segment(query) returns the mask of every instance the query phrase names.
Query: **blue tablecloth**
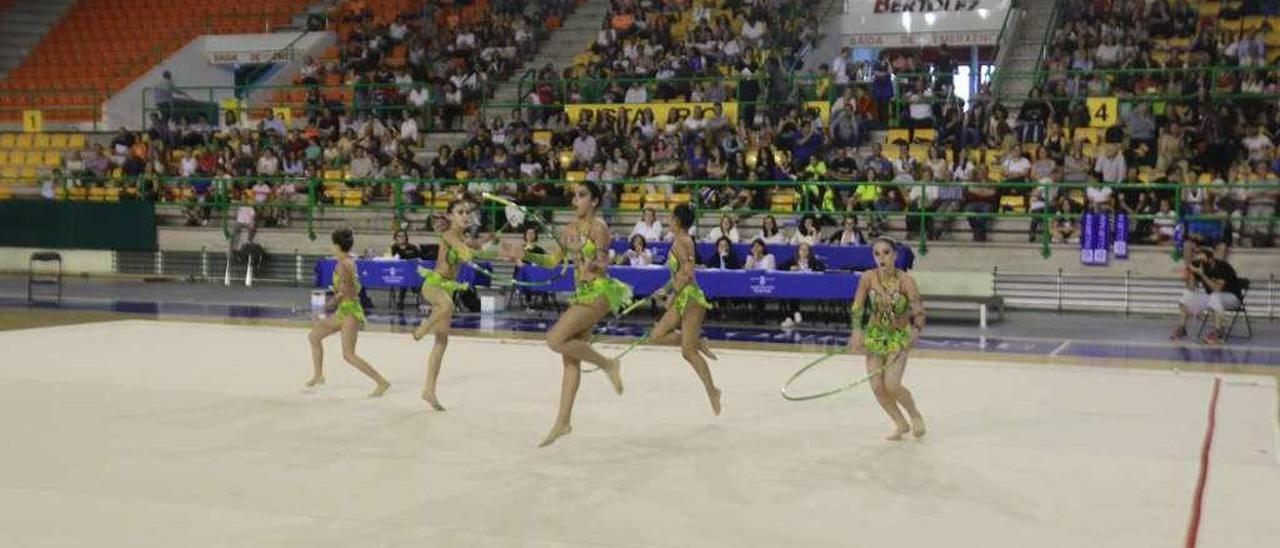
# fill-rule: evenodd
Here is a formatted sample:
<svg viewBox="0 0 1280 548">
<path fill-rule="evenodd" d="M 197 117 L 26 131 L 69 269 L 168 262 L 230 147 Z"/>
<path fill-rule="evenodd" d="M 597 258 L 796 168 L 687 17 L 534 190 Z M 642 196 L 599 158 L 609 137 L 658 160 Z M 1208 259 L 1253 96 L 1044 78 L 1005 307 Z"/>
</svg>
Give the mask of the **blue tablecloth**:
<svg viewBox="0 0 1280 548">
<path fill-rule="evenodd" d="M 709 298 L 752 298 L 818 300 L 852 300 L 860 275 L 855 273 L 818 273 L 775 271 L 757 271 L 701 269 L 695 272 L 695 277 Z M 631 285 L 636 296 L 648 296 L 667 283 L 671 276 L 663 267 L 609 267 L 611 276 Z M 525 266 L 516 272 L 517 279 L 528 282 L 540 282 L 553 278 L 559 271 L 535 266 Z M 571 267 L 566 274 L 548 285 L 529 289 L 540 292 L 573 292 L 573 271 Z"/>
<path fill-rule="evenodd" d="M 859 271 L 871 269 L 876 266 L 871 246 L 852 246 L 816 245 L 812 248 L 816 256 L 825 263 L 828 269 L 849 270 Z M 766 249 L 774 255 L 778 267 L 790 264 L 794 259 L 798 245 L 769 244 Z M 901 269 L 908 270 L 914 266 L 914 255 L 910 247 L 899 245 L 896 266 Z M 656 262 L 665 263 L 665 258 L 671 246 L 670 242 L 649 242 L 648 247 L 654 255 Z M 715 245 L 711 243 L 696 243 L 696 252 L 699 263 L 704 263 L 715 251 Z M 611 247 L 617 254 L 625 253 L 629 248 L 629 242 L 624 239 L 613 240 Z M 750 243 L 734 245 L 734 250 L 739 259 L 745 259 L 750 253 Z"/>
<path fill-rule="evenodd" d="M 416 288 L 422 285 L 423 279 L 417 272 L 418 267 L 429 269 L 434 268 L 435 260 L 356 260 L 355 264 L 362 286 L 369 289 L 390 288 Z M 333 271 L 335 267 L 335 259 L 326 259 L 317 262 L 314 269 L 316 287 L 329 287 L 332 282 Z M 489 286 L 491 281 L 488 275 L 477 271 L 469 264 L 463 264 L 457 281 L 483 287 Z M 491 265 L 484 263 L 479 264 L 489 270 Z"/>
</svg>

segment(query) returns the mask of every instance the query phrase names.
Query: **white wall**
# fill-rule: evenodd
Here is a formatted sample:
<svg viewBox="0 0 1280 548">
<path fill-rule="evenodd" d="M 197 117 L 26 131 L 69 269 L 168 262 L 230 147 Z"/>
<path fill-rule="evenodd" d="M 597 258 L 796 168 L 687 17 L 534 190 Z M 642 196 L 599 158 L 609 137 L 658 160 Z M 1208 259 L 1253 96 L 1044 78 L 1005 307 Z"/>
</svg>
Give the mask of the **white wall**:
<svg viewBox="0 0 1280 548">
<path fill-rule="evenodd" d="M 106 102 L 104 115 L 107 129 L 113 130 L 121 126 L 137 129 L 145 128 L 143 113 L 143 94 L 145 88 L 158 86 L 163 82 L 162 73 L 169 69 L 179 87 L 202 86 L 216 86 L 226 88 L 212 93 L 193 93 L 193 99 L 216 102 L 233 97 L 234 67 L 229 65 L 215 65 L 208 62 L 208 53 L 243 50 L 248 51 L 283 48 L 303 33 L 297 32 L 266 34 L 205 36 L 196 38 L 120 91 Z M 337 40 L 332 32 L 308 32 L 294 45 L 299 60 L 277 73 L 268 81 L 286 83 L 296 74 L 301 61 L 308 55 L 318 55 Z M 153 96 L 145 98 L 149 107 L 153 105 Z"/>
</svg>

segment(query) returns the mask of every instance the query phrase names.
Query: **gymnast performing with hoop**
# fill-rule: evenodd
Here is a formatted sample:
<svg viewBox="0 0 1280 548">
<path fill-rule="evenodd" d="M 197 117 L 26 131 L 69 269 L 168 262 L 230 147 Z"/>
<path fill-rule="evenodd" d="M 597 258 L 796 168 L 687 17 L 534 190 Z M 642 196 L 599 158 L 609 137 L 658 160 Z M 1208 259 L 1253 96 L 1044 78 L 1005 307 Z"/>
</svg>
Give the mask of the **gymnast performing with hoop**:
<svg viewBox="0 0 1280 548">
<path fill-rule="evenodd" d="M 909 432 L 918 439 L 926 434 L 925 424 L 911 393 L 902 383 L 908 354 L 917 341 L 925 325 L 924 307 L 916 284 L 910 275 L 896 268 L 897 246 L 893 240 L 881 237 L 872 242 L 876 268 L 861 275 L 851 308 L 852 330 L 849 340 L 849 351 L 854 352 L 865 351 L 868 376 L 874 396 L 895 424 L 895 430 L 886 439 L 896 441 Z M 903 409 L 910 418 L 910 423 L 904 418 Z"/>
<path fill-rule="evenodd" d="M 313 365 L 313 376 L 306 384 L 308 388 L 324 384 L 323 365 L 323 339 L 340 330 L 343 355 L 345 361 L 375 381 L 376 385 L 368 397 L 381 397 L 390 386 L 389 382 L 367 362 L 355 353 L 359 330 L 367 321 L 359 298 L 360 284 L 355 264 L 350 255 L 354 242 L 353 232 L 347 228 L 338 228 L 332 234 L 331 239 L 334 246 L 335 265 L 332 284 L 334 295 L 326 305 L 325 310 L 331 311 L 331 315 L 317 318 L 308 338 L 310 343 Z"/>
<path fill-rule="evenodd" d="M 429 355 L 425 383 L 421 396 L 435 411 L 443 411 L 444 407 L 439 403 L 436 393 L 437 381 L 445 351 L 448 345 L 450 328 L 455 310 L 454 295 L 457 291 L 468 289 L 470 285 L 456 281 L 463 262 L 469 262 L 479 257 L 483 253 L 471 247 L 464 240 L 465 232 L 472 208 L 470 203 L 461 199 L 453 199 L 447 206 L 445 219 L 449 226 L 443 231 L 434 269 L 430 270 L 419 268 L 418 272 L 424 279 L 421 291 L 423 297 L 431 306 L 430 315 L 422 321 L 412 334 L 415 342 L 430 334 L 434 334 L 434 345 Z"/>
<path fill-rule="evenodd" d="M 694 221 L 694 210 L 687 204 L 680 204 L 673 211 L 669 221 L 674 238 L 667 260 L 667 266 L 671 273 L 671 292 L 667 302 L 666 310 L 647 337 L 650 342 L 665 345 L 679 345 L 684 359 L 690 364 L 703 384 L 714 414 L 719 416 L 721 391 L 716 387 L 704 355 L 715 361 L 716 356 L 710 351 L 701 335 L 701 328 L 706 312 L 711 306 L 695 279 L 694 272 L 696 265 L 695 246 L 689 230 Z"/>
<path fill-rule="evenodd" d="M 563 231 L 562 246 L 556 255 L 526 253 L 522 248 L 507 250 L 510 259 L 550 267 L 560 265 L 566 256 L 575 264 L 575 293 L 570 301 L 570 305 L 548 332 L 546 342 L 551 350 L 562 355 L 563 375 L 559 408 L 554 424 L 539 447 L 545 447 L 571 432 L 571 416 L 582 373 L 581 364 L 585 361 L 601 368 L 618 394 L 623 392 L 619 359 L 606 357 L 590 346 L 588 339 L 595 325 L 611 312 L 618 313 L 632 301 L 632 289 L 626 284 L 608 276 L 610 234 L 608 225 L 596 216 L 603 194 L 601 188 L 591 181 L 577 184 L 572 200 L 574 219 Z"/>
</svg>

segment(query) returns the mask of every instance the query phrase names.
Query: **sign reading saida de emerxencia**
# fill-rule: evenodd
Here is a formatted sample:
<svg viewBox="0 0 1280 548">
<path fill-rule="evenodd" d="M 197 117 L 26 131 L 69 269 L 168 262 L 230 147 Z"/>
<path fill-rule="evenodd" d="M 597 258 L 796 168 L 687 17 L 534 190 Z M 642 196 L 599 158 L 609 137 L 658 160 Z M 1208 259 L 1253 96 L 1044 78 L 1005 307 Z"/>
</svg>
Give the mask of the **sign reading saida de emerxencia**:
<svg viewBox="0 0 1280 548">
<path fill-rule="evenodd" d="M 981 0 L 874 0 L 874 13 L 891 13 L 914 12 L 921 13 L 947 11 L 973 11 L 981 7 Z"/>
<path fill-rule="evenodd" d="M 680 122 L 692 116 L 701 109 L 705 119 L 710 120 L 715 116 L 714 103 L 702 102 L 698 103 L 651 103 L 629 104 L 572 104 L 564 105 L 571 124 L 577 124 L 586 112 L 593 118 L 604 117 L 609 120 L 614 120 L 625 116 L 626 121 L 630 122 L 636 119 L 644 109 L 652 109 L 657 127 L 664 128 L 673 110 Z M 721 103 L 724 115 L 731 120 L 736 121 L 738 114 L 738 104 L 734 102 Z"/>
</svg>

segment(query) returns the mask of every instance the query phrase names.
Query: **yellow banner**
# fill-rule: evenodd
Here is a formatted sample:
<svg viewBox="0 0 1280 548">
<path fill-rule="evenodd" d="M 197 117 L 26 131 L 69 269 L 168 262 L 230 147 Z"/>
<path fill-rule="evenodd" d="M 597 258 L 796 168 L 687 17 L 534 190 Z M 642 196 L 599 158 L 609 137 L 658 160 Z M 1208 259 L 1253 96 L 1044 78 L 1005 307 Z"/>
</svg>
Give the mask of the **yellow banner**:
<svg viewBox="0 0 1280 548">
<path fill-rule="evenodd" d="M 672 113 L 676 112 L 676 120 L 681 122 L 692 115 L 700 108 L 704 110 L 704 120 L 714 118 L 714 103 L 702 103 L 655 103 L 633 104 L 572 104 L 564 106 L 571 124 L 577 124 L 584 114 L 589 112 L 593 118 L 604 117 L 611 120 L 624 116 L 629 123 L 635 120 L 645 108 L 652 109 L 658 128 L 664 128 Z M 724 115 L 736 124 L 738 113 L 738 103 L 725 101 L 722 105 Z"/>
<path fill-rule="evenodd" d="M 38 110 L 23 110 L 23 132 L 36 133 L 43 131 L 43 118 L 42 111 Z"/>
</svg>

